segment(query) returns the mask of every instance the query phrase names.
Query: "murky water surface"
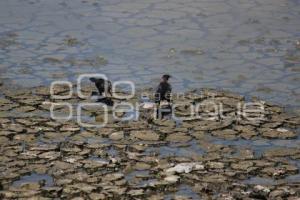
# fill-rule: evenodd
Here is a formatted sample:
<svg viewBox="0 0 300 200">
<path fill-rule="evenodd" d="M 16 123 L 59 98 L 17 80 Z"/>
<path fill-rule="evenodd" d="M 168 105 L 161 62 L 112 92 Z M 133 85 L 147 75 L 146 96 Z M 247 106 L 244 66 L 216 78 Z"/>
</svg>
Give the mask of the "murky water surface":
<svg viewBox="0 0 300 200">
<path fill-rule="evenodd" d="M 208 87 L 229 89 L 247 95 L 254 95 L 286 106 L 299 107 L 300 79 L 299 63 L 300 33 L 300 3 L 296 0 L 229 0 L 209 1 L 187 0 L 183 1 L 175 0 L 153 0 L 149 1 L 119 0 L 72 0 L 67 1 L 55 0 L 48 1 L 42 0 L 11 0 L 0 2 L 0 75 L 1 81 L 8 85 L 12 83 L 28 87 L 44 84 L 48 85 L 53 80 L 75 80 L 78 74 L 87 73 L 105 73 L 113 80 L 133 80 L 139 86 L 155 86 L 155 82 L 162 73 L 169 73 L 173 75 L 172 82 L 174 88 L 178 91 L 188 88 L 203 87 Z"/>
</svg>

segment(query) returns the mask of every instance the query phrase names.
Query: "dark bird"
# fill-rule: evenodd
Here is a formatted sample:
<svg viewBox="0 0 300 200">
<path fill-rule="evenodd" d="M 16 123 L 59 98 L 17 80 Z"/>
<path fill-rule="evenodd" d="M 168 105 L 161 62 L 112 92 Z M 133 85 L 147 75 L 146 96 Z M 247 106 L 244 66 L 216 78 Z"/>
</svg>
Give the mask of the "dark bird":
<svg viewBox="0 0 300 200">
<path fill-rule="evenodd" d="M 108 92 L 109 93 L 111 97 L 112 95 L 112 83 L 108 80 L 107 80 L 100 78 L 92 78 L 94 77 L 90 78 L 90 81 L 94 83 L 97 89 L 100 96 L 104 96 L 106 97 Z"/>
<path fill-rule="evenodd" d="M 165 100 L 169 102 L 170 102 L 172 88 L 168 81 L 171 76 L 166 74 L 161 77 L 161 81 L 157 88 L 155 95 L 155 102 L 159 104 L 160 104 L 160 102 Z"/>
<path fill-rule="evenodd" d="M 112 97 L 112 85 L 111 81 L 100 78 L 96 78 L 92 77 L 91 79 L 90 77 L 90 81 L 94 83 L 98 91 L 98 98 L 97 102 L 105 103 L 107 105 L 112 106 L 114 104 L 111 98 L 107 97 L 107 94 L 110 94 L 110 97 Z M 95 94 L 93 91 L 92 95 Z"/>
<path fill-rule="evenodd" d="M 159 108 L 157 110 L 156 117 L 158 118 L 162 118 L 162 119 L 172 113 L 172 106 L 170 105 L 171 99 L 171 94 L 172 88 L 168 81 L 171 76 L 166 74 L 161 77 L 161 81 L 157 88 L 155 95 L 155 104 L 156 102 L 159 106 Z M 169 103 L 165 105 L 161 105 L 161 101 L 166 101 Z"/>
</svg>

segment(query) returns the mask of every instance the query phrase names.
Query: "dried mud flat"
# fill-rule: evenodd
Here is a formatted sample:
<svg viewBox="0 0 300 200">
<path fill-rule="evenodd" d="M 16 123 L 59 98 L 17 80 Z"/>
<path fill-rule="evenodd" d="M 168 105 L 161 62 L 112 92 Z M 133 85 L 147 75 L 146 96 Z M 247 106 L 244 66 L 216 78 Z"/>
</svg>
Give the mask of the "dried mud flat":
<svg viewBox="0 0 300 200">
<path fill-rule="evenodd" d="M 105 128 L 82 128 L 73 120 L 65 122 L 52 120 L 49 116 L 49 104 L 42 104 L 46 101 L 58 102 L 50 98 L 48 87 L 37 87 L 30 90 L 1 88 L 0 103 L 1 124 L 0 139 L 1 148 L 0 171 L 1 188 L 0 195 L 3 199 L 110 199 L 264 199 L 297 199 L 300 194 L 300 183 L 299 166 L 300 150 L 298 137 L 300 121 L 300 117 L 286 112 L 281 107 L 264 102 L 265 110 L 265 120 L 257 121 L 249 121 L 243 118 L 239 119 L 233 117 L 236 113 L 236 104 L 246 102 L 242 96 L 227 92 L 211 90 L 202 90 L 202 97 L 187 96 L 179 100 L 183 105 L 176 109 L 176 114 L 182 116 L 188 115 L 187 106 L 194 102 L 200 102 L 207 101 L 212 98 L 217 102 L 222 102 L 227 118 L 214 121 L 197 119 L 185 121 L 179 124 L 170 120 L 136 121 L 124 122 L 110 121 Z M 84 110 L 86 115 L 91 115 L 101 120 L 101 113 L 96 109 L 91 108 Z M 75 96 L 63 102 L 69 102 L 75 105 L 80 102 L 88 102 Z M 69 93 L 66 88 L 59 88 L 54 92 L 60 95 Z M 58 107 L 54 110 L 61 113 L 66 113 L 65 107 Z M 85 86 L 84 90 L 89 93 L 91 89 Z M 139 101 L 135 97 L 130 102 Z"/>
</svg>

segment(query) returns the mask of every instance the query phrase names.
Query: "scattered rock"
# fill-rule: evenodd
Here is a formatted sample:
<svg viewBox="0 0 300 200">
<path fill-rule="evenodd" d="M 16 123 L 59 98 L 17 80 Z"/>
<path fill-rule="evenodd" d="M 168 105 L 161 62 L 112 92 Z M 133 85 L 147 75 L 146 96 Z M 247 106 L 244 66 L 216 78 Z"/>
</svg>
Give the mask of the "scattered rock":
<svg viewBox="0 0 300 200">
<path fill-rule="evenodd" d="M 288 130 L 283 128 L 272 129 L 266 128 L 264 128 L 260 130 L 263 137 L 271 139 L 292 139 L 297 137 L 297 134 L 295 132 L 291 131 Z"/>
<path fill-rule="evenodd" d="M 156 133 L 152 131 L 148 130 L 142 130 L 138 131 L 132 131 L 130 135 L 133 139 L 134 138 L 147 141 L 155 141 L 159 140 L 159 135 Z"/>
<path fill-rule="evenodd" d="M 104 182 L 115 181 L 123 178 L 124 176 L 124 174 L 120 173 L 116 173 L 112 174 L 109 174 L 105 175 L 102 179 Z"/>
<path fill-rule="evenodd" d="M 164 181 L 171 183 L 175 183 L 179 181 L 180 179 L 180 177 L 175 175 L 170 175 L 166 177 L 165 176 Z"/>
<path fill-rule="evenodd" d="M 257 185 L 253 188 L 253 192 L 250 195 L 250 197 L 257 198 L 261 198 L 266 199 L 269 194 L 271 190 L 267 187 L 265 186 Z"/>
<path fill-rule="evenodd" d="M 148 164 L 143 162 L 137 162 L 135 166 L 133 168 L 137 170 L 147 170 L 151 168 L 151 165 Z"/>
<path fill-rule="evenodd" d="M 214 183 L 222 183 L 226 182 L 227 178 L 223 175 L 219 174 L 214 174 L 216 175 L 205 175 L 203 178 L 203 182 Z"/>
<path fill-rule="evenodd" d="M 207 165 L 207 168 L 212 169 L 223 169 L 224 167 L 224 163 L 220 162 L 210 162 L 212 161 L 209 162 L 205 165 Z"/>
<path fill-rule="evenodd" d="M 171 133 L 167 136 L 165 140 L 169 142 L 180 142 L 185 143 L 191 140 L 192 138 L 188 135 L 186 133 L 182 133 L 178 132 L 180 133 Z"/>
<path fill-rule="evenodd" d="M 92 193 L 90 194 L 89 195 L 90 199 L 95 200 L 105 200 L 106 198 L 106 196 L 104 194 L 100 193 Z"/>
<path fill-rule="evenodd" d="M 137 190 L 131 190 L 127 193 L 131 196 L 140 196 L 144 194 L 144 191 L 141 189 Z"/>
<path fill-rule="evenodd" d="M 298 142 L 293 143 L 294 148 L 288 147 L 293 139 L 297 137 L 300 118 L 286 114 L 283 108 L 265 103 L 267 118 L 262 121 L 253 121 L 242 119 L 219 119 L 215 121 L 204 120 L 195 118 L 184 122 L 175 122 L 167 119 L 150 121 L 113 122 L 102 128 L 95 128 L 81 127 L 72 120 L 65 122 L 50 119 L 46 117 L 44 108 L 41 103 L 50 99 L 48 87 L 37 87 L 30 91 L 24 90 L 13 92 L 3 90 L 0 99 L 0 112 L 19 112 L 17 117 L 0 116 L 1 127 L 0 136 L 1 150 L 0 163 L 1 178 L 0 189 L 0 199 L 42 198 L 49 199 L 61 198 L 70 199 L 108 199 L 125 198 L 140 199 L 146 197 L 150 197 L 154 199 L 169 198 L 168 194 L 185 192 L 193 196 L 193 192 L 204 198 L 211 198 L 212 193 L 216 199 L 248 199 L 252 198 L 261 199 L 291 199 L 296 198 L 298 189 L 298 175 L 299 171 L 296 163 L 300 156 L 300 150 L 297 146 Z M 237 112 L 234 107 L 239 102 L 244 102 L 243 97 L 231 93 L 208 90 L 203 92 L 203 97 L 188 97 L 181 101 L 188 105 L 194 102 L 209 101 L 212 97 L 218 102 L 223 104 L 226 116 L 233 116 Z M 12 183 L 32 172 L 40 174 L 49 174 L 53 180 L 55 186 L 49 186 L 41 181 L 32 182 L 26 181 L 17 187 Z M 91 107 L 83 111 L 93 116 L 103 116 L 101 111 Z M 102 63 L 103 58 L 75 61 L 83 64 Z M 68 88 L 56 87 L 55 94 L 64 95 L 68 92 Z M 183 116 L 188 114 L 186 105 L 175 108 Z M 73 105 L 84 100 L 75 97 L 65 100 Z M 171 195 L 179 199 L 189 198 L 189 195 Z M 89 87 L 83 87 L 85 92 L 90 93 Z M 180 52 L 184 54 L 195 54 L 198 52 Z M 258 182 L 266 178 L 272 182 Z M 57 107 L 57 111 L 65 111 Z M 27 116 L 20 116 L 26 112 Z M 66 62 L 65 58 L 59 61 Z M 133 102 L 138 101 L 136 97 Z"/>
<path fill-rule="evenodd" d="M 220 138 L 229 139 L 229 140 L 236 139 L 236 136 L 238 132 L 235 131 L 230 129 L 223 129 L 225 130 L 220 130 L 212 132 L 212 136 L 213 135 Z"/>
<path fill-rule="evenodd" d="M 124 132 L 122 131 L 117 131 L 119 132 L 115 132 L 109 135 L 109 138 L 112 140 L 120 140 L 124 138 Z"/>
<path fill-rule="evenodd" d="M 242 161 L 237 163 L 233 163 L 232 162 L 231 167 L 236 170 L 241 170 L 245 171 L 249 169 L 249 168 L 253 166 L 253 162 L 251 161 Z"/>
</svg>

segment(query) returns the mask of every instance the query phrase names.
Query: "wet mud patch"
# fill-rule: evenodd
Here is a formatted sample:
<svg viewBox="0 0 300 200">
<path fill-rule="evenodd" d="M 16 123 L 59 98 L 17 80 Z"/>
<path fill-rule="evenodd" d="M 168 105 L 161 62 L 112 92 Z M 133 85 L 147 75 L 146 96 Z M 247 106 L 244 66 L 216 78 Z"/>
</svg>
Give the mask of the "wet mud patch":
<svg viewBox="0 0 300 200">
<path fill-rule="evenodd" d="M 25 185 L 23 184 L 32 183 L 37 183 L 43 186 L 49 187 L 54 185 L 53 178 L 50 176 L 46 174 L 40 174 L 32 173 L 29 175 L 27 175 L 20 177 L 20 179 L 13 182 L 12 185 L 14 187 L 19 187 Z"/>
<path fill-rule="evenodd" d="M 193 188 L 188 185 L 185 185 L 183 184 L 178 187 L 178 191 L 175 192 L 175 194 L 165 196 L 164 200 L 179 199 L 200 199 L 199 193 L 198 195 L 197 193 L 193 191 Z"/>
</svg>

